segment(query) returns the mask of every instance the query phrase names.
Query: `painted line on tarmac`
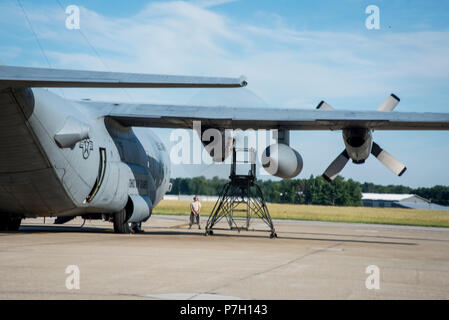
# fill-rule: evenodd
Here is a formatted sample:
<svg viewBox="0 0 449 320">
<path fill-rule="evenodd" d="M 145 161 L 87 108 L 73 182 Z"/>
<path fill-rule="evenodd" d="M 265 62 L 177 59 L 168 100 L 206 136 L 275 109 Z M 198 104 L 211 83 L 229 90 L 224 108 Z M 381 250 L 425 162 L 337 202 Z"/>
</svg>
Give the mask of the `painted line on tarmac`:
<svg viewBox="0 0 449 320">
<path fill-rule="evenodd" d="M 189 226 L 189 224 L 180 224 L 182 225 L 177 225 L 169 227 L 170 228 L 174 229 L 178 229 L 186 226 Z"/>
</svg>

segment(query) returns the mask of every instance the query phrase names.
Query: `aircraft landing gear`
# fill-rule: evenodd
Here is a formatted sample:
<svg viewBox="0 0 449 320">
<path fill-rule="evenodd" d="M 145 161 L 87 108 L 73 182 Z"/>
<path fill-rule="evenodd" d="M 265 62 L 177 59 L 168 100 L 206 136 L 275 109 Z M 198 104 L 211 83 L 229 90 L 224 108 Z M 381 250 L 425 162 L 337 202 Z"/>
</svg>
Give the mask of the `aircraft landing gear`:
<svg viewBox="0 0 449 320">
<path fill-rule="evenodd" d="M 127 218 L 126 210 L 124 209 L 114 214 L 113 218 L 114 232 L 117 233 L 127 234 L 132 233 L 132 228 L 131 223 L 126 222 L 128 217 Z"/>
<path fill-rule="evenodd" d="M 141 228 L 141 223 L 132 223 L 127 221 L 128 218 L 126 214 L 126 210 L 124 209 L 119 212 L 115 213 L 113 217 L 114 232 L 117 233 L 127 234 L 134 233 L 142 233 L 143 231 Z"/>
<path fill-rule="evenodd" d="M 21 221 L 22 219 L 19 217 L 12 217 L 11 215 L 7 214 L 1 214 L 0 212 L 0 231 L 18 231 L 20 227 Z"/>
</svg>

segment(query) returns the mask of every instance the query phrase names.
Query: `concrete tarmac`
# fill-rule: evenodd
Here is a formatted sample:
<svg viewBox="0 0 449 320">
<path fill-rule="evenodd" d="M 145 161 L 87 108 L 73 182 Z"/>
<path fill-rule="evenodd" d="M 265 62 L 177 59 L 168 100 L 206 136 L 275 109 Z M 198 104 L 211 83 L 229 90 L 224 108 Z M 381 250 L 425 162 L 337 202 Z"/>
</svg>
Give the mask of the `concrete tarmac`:
<svg viewBox="0 0 449 320">
<path fill-rule="evenodd" d="M 87 221 L 81 229 L 82 219 L 76 219 L 63 226 L 55 226 L 52 219 L 26 219 L 17 233 L 0 233 L 0 299 L 297 299 L 449 299 L 449 229 L 337 223 L 290 221 L 274 221 L 279 239 L 269 239 L 269 232 L 216 230 L 213 236 L 204 236 L 205 216 L 201 231 L 195 226 L 188 230 L 188 216 L 154 216 L 143 226 L 145 233 L 126 235 L 114 234 L 111 223 L 99 221 Z M 67 290 L 66 281 L 71 274 L 66 274 L 66 267 L 73 264 L 79 268 L 80 289 Z M 377 266 L 379 271 L 379 289 L 368 289 L 366 285 L 375 275 L 367 273 L 367 266 Z M 265 227 L 258 221 L 254 221 L 253 228 L 259 231 Z M 222 222 L 219 227 L 227 228 Z"/>
</svg>

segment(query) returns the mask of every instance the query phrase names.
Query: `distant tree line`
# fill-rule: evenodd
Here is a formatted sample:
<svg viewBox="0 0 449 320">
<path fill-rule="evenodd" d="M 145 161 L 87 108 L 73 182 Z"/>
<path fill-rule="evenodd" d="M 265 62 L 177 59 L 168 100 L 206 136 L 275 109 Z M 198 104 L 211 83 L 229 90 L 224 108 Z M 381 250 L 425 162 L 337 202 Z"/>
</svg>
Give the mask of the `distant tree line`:
<svg viewBox="0 0 449 320">
<path fill-rule="evenodd" d="M 349 206 L 358 206 L 362 205 L 362 195 L 359 183 L 351 179 L 347 180 L 341 177 L 337 177 L 331 184 L 321 177 L 312 177 L 308 179 L 298 179 L 275 181 L 260 181 L 258 182 L 268 202 L 281 203 L 307 204 L 324 205 Z"/>
<path fill-rule="evenodd" d="M 257 184 L 261 187 L 266 202 L 281 203 L 309 204 L 324 205 L 351 206 L 358 206 L 362 205 L 360 184 L 350 179 L 346 180 L 341 177 L 337 177 L 333 183 L 329 183 L 321 177 L 312 177 L 308 179 L 298 179 L 275 181 L 268 180 L 264 181 L 260 180 Z M 204 177 L 196 177 L 194 178 L 180 178 L 172 179 L 172 189 L 170 194 L 189 194 L 212 195 L 219 195 L 227 180 L 216 177 L 212 179 L 207 179 Z"/>
<path fill-rule="evenodd" d="M 430 188 L 418 188 L 414 189 L 409 187 L 398 185 L 392 185 L 384 186 L 366 182 L 362 184 L 351 179 L 347 180 L 339 176 L 331 183 L 324 180 L 321 176 L 317 177 L 312 176 L 307 179 L 296 179 L 276 181 L 268 180 L 264 181 L 260 180 L 257 182 L 264 194 L 265 201 L 276 203 L 308 204 L 323 205 L 348 206 L 362 206 L 362 193 L 386 193 L 409 194 L 416 194 L 424 198 L 429 199 L 434 203 L 449 206 L 449 186 L 437 186 Z M 171 179 L 172 187 L 170 194 L 184 194 L 213 195 L 218 196 L 228 180 L 215 177 L 211 180 L 204 177 L 196 177 L 194 178 L 179 178 Z"/>
</svg>

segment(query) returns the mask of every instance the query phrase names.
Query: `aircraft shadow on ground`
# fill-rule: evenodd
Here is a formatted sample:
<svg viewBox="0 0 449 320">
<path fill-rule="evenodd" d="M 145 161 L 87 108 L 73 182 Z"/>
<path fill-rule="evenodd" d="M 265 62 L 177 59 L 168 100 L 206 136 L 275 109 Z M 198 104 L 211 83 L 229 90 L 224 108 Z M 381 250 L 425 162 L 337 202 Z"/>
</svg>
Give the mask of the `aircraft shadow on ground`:
<svg viewBox="0 0 449 320">
<path fill-rule="evenodd" d="M 16 233 L 45 233 L 49 232 L 58 233 L 78 233 L 82 232 L 95 233 L 113 233 L 112 229 L 97 227 L 91 227 L 69 226 L 54 225 L 44 226 L 32 226 L 29 225 L 25 226 L 21 226 L 19 231 Z"/>
<path fill-rule="evenodd" d="M 389 239 L 398 240 L 419 241 L 444 242 L 449 242 L 449 240 L 440 239 L 428 238 L 405 237 L 389 236 L 370 235 L 362 234 L 339 234 L 339 236 L 346 237 L 362 238 L 379 239 Z M 323 236 L 331 236 L 335 234 L 323 233 L 301 232 L 293 232 L 289 231 L 291 232 L 283 232 L 286 234 L 300 234 L 304 235 Z"/>
<path fill-rule="evenodd" d="M 271 241 L 282 240 L 316 241 L 330 242 L 357 243 L 377 244 L 396 245 L 417 245 L 416 243 L 406 242 L 378 241 L 365 240 L 347 239 L 325 238 L 307 237 L 303 237 L 283 236 L 282 233 L 278 233 L 278 239 L 270 239 L 267 231 L 267 235 L 251 234 L 252 231 L 244 231 L 244 233 L 218 233 L 215 230 L 214 235 L 206 237 L 216 237 L 239 238 L 246 238 L 263 239 L 267 239 Z M 177 230 L 167 230 L 161 231 L 153 231 L 147 232 L 144 234 L 171 235 L 191 235 L 204 236 L 204 231 L 192 232 L 183 231 Z M 325 234 L 331 236 L 336 236 L 341 237 L 337 234 Z"/>
<path fill-rule="evenodd" d="M 278 233 L 278 239 L 270 239 L 267 231 L 267 235 L 259 234 L 250 234 L 254 231 L 249 231 L 230 233 L 221 233 L 214 230 L 214 235 L 210 235 L 206 237 L 203 230 L 194 231 L 174 230 L 162 230 L 157 230 L 148 230 L 135 235 L 138 236 L 164 235 L 183 236 L 199 236 L 203 237 L 234 238 L 265 239 L 270 241 L 285 240 L 310 241 L 330 242 L 353 243 L 373 244 L 396 245 L 405 245 L 403 246 L 417 245 L 416 243 L 410 242 L 383 241 L 377 240 L 342 239 L 341 237 L 369 237 L 373 238 L 373 236 L 351 235 L 347 235 L 323 233 L 301 233 L 303 232 L 294 233 L 302 236 L 284 236 L 283 233 Z M 19 232 L 0 232 L 4 234 L 13 233 L 17 234 L 28 233 L 88 233 L 113 234 L 112 230 L 108 228 L 94 227 L 64 226 L 57 225 L 43 226 L 28 226 L 21 226 Z M 331 238 L 319 237 L 314 237 L 318 235 L 328 236 Z M 382 236 L 374 236 L 378 239 L 382 239 Z M 285 234 L 291 234 L 294 232 L 285 232 Z M 310 237 L 306 236 L 303 235 L 310 235 Z M 411 239 L 403 239 L 406 240 L 413 240 Z"/>
</svg>

